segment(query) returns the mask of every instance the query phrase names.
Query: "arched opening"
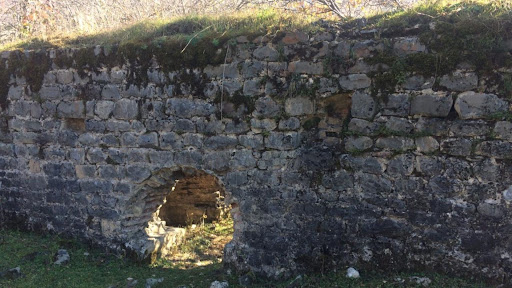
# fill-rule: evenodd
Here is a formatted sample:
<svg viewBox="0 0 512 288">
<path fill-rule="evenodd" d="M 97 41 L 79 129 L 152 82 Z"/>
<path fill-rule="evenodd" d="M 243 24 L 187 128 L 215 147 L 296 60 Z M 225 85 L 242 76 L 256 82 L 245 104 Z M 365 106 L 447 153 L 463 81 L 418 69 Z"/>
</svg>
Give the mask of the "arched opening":
<svg viewBox="0 0 512 288">
<path fill-rule="evenodd" d="M 233 233 L 233 223 L 229 216 L 230 207 L 226 205 L 224 200 L 226 192 L 222 183 L 218 178 L 204 171 L 189 167 L 180 167 L 172 169 L 167 168 L 157 172 L 140 186 L 139 192 L 132 200 L 130 211 L 140 212 L 139 217 L 147 219 L 141 242 L 134 241 L 130 243 L 137 243 L 135 249 L 142 258 L 150 257 L 151 262 L 159 258 L 165 258 L 175 261 L 193 261 L 179 254 L 182 246 L 189 250 L 203 250 L 196 255 L 195 263 L 202 262 L 208 264 L 208 261 L 202 261 L 205 257 L 214 258 L 218 260 L 222 259 L 222 252 L 225 244 L 231 240 Z M 219 230 L 218 225 L 224 225 Z M 196 245 L 201 247 L 190 247 Z"/>
<path fill-rule="evenodd" d="M 221 184 L 216 180 L 215 176 L 204 174 L 184 178 L 177 180 L 175 185 L 167 196 L 164 204 L 160 207 L 158 216 L 161 220 L 165 221 L 167 226 L 172 226 L 181 227 L 194 224 L 209 223 L 217 220 L 226 213 L 226 206 L 224 203 L 225 191 Z"/>
</svg>

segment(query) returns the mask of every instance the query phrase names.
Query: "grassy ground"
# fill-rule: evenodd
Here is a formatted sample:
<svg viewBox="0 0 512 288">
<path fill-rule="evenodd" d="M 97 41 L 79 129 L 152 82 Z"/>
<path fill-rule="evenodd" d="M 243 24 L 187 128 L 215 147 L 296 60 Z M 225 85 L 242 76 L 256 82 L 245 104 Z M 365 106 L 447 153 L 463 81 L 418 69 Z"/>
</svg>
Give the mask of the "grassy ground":
<svg viewBox="0 0 512 288">
<path fill-rule="evenodd" d="M 303 12 L 299 14 L 270 8 L 261 10 L 250 9 L 227 15 L 201 15 L 180 17 L 169 19 L 151 19 L 118 29 L 92 32 L 87 34 L 70 33 L 64 34 L 57 32 L 53 35 L 49 35 L 44 39 L 33 37 L 16 42 L 0 45 L 0 51 L 18 49 L 36 49 L 56 47 L 89 47 L 97 45 L 107 46 L 133 44 L 147 45 L 169 41 L 196 42 L 202 38 L 206 38 L 215 40 L 230 39 L 242 35 L 248 36 L 261 35 L 267 35 L 272 36 L 281 31 L 288 31 L 298 29 L 306 32 L 322 30 L 319 20 L 342 25 L 342 30 L 354 27 L 359 27 L 360 21 L 348 19 L 342 22 L 328 14 L 316 14 Z M 512 0 L 439 0 L 437 1 L 420 1 L 413 8 L 400 10 L 372 16 L 366 19 L 367 29 L 377 28 L 400 32 L 417 24 L 427 24 L 431 22 L 460 23 L 467 30 L 473 29 L 487 34 L 500 35 L 505 38 L 511 34 L 508 28 L 512 20 Z"/>
<path fill-rule="evenodd" d="M 242 287 L 235 276 L 226 274 L 222 267 L 221 258 L 222 246 L 230 239 L 232 231 L 232 223 L 229 219 L 217 224 L 207 224 L 203 226 L 189 227 L 187 240 L 170 259 L 161 259 L 152 265 L 138 265 L 122 257 L 89 247 L 76 241 L 72 241 L 49 235 L 40 235 L 12 230 L 0 230 L 0 271 L 20 266 L 23 277 L 15 280 L 0 280 L 0 287 L 64 287 L 68 288 L 79 287 L 93 288 L 98 287 L 126 287 L 128 276 L 138 280 L 136 287 L 144 287 L 145 278 L 164 278 L 163 282 L 152 287 L 209 287 L 212 281 L 229 281 L 230 287 Z M 426 276 L 433 281 L 429 287 L 488 287 L 483 284 L 435 274 L 426 274 L 422 273 L 381 275 L 361 270 L 361 279 L 346 279 L 343 271 L 338 273 L 303 275 L 300 280 L 280 282 L 271 282 L 255 279 L 250 287 L 311 287 L 423 287 L 413 283 L 401 283 L 397 278 L 407 279 L 412 276 Z M 70 263 L 64 266 L 53 265 L 53 257 L 57 250 L 62 248 L 67 249 L 71 257 Z"/>
</svg>

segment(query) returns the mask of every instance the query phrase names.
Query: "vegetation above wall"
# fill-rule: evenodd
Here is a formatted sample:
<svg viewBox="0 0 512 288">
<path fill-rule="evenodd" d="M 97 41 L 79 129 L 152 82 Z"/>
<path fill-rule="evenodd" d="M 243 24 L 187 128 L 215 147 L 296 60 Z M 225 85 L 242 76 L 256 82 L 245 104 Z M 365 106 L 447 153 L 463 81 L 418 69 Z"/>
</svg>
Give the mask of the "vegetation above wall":
<svg viewBox="0 0 512 288">
<path fill-rule="evenodd" d="M 497 64 L 503 67 L 512 66 L 512 57 L 507 49 L 512 37 L 512 10 L 506 1 L 484 3 L 480 1 L 465 1 L 461 3 L 420 5 L 414 8 L 375 16 L 367 19 L 358 19 L 344 23 L 323 20 L 316 16 L 299 17 L 276 10 L 250 11 L 231 16 L 206 16 L 188 17 L 171 20 L 155 20 L 142 22 L 132 26 L 106 33 L 69 38 L 58 38 L 43 40 L 35 38 L 29 41 L 2 46 L 0 50 L 14 50 L 9 56 L 0 58 L 0 82 L 7 84 L 12 74 L 25 77 L 34 92 L 39 90 L 44 75 L 52 65 L 46 55 L 46 49 L 67 48 L 68 50 L 57 50 L 53 63 L 61 68 L 74 68 L 82 75 L 91 69 L 119 66 L 128 63 L 142 72 L 130 74 L 129 83 L 138 85 L 146 83 L 146 71 L 152 64 L 152 59 L 156 58 L 163 72 L 170 72 L 185 68 L 204 67 L 208 64 L 217 65 L 225 61 L 230 48 L 234 48 L 238 36 L 246 37 L 248 46 L 257 36 L 264 36 L 277 43 L 284 35 L 284 31 L 299 30 L 308 33 L 337 30 L 341 37 L 368 37 L 376 39 L 416 34 L 432 53 L 411 54 L 404 57 L 394 56 L 386 50 L 379 55 L 365 59 L 368 64 L 388 65 L 389 71 L 375 72 L 374 93 L 384 92 L 388 93 L 403 80 L 403 75 L 408 72 L 416 72 L 427 77 L 437 77 L 454 70 L 458 64 L 465 62 L 475 66 L 478 73 L 488 73 Z M 0 104 L 6 109 L 7 85 L 0 85 Z M 93 48 L 98 45 L 104 47 L 104 53 L 96 54 Z M 29 55 L 21 50 L 37 50 Z M 330 64 L 337 64 L 334 58 Z"/>
</svg>

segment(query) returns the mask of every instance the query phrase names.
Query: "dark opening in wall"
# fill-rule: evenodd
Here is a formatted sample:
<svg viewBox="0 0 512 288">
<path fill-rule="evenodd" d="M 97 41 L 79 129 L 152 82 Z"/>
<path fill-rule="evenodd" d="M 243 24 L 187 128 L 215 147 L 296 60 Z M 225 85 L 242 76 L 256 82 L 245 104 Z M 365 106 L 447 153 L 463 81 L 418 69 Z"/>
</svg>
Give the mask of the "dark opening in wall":
<svg viewBox="0 0 512 288">
<path fill-rule="evenodd" d="M 161 220 L 165 221 L 167 226 L 176 226 L 183 227 L 191 224 L 210 223 L 216 220 L 225 213 L 226 208 L 224 202 L 224 198 L 225 192 L 223 188 L 216 180 L 214 176 L 208 174 L 204 175 L 199 175 L 185 178 L 176 181 L 176 185 L 170 190 L 172 190 L 166 198 L 165 203 L 160 207 L 159 216 Z"/>
<path fill-rule="evenodd" d="M 222 253 L 224 246 L 233 238 L 233 221 L 229 214 L 229 205 L 224 204 L 224 199 L 226 192 L 220 180 L 204 171 L 189 167 L 177 167 L 175 168 L 166 168 L 154 173 L 151 178 L 142 183 L 139 191 L 132 200 L 133 205 L 128 210 L 134 229 L 140 219 L 148 218 L 148 222 L 144 229 L 145 235 L 140 243 L 136 238 L 127 243 L 132 247 L 144 258 L 149 257 L 153 262 L 157 258 L 164 258 L 174 261 L 182 261 L 184 253 L 190 256 L 188 252 L 182 253 L 186 250 L 202 251 L 195 254 L 193 258 L 193 263 L 214 259 L 222 259 Z M 202 243 L 209 243 L 200 247 L 189 247 L 198 241 Z"/>
</svg>

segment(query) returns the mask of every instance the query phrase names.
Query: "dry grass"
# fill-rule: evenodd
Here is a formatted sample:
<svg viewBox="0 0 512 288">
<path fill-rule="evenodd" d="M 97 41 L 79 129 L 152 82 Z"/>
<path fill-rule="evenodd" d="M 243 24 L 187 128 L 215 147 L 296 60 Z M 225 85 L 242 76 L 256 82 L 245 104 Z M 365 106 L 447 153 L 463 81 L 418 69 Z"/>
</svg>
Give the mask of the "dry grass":
<svg viewBox="0 0 512 288">
<path fill-rule="evenodd" d="M 269 35 L 284 30 L 293 30 L 297 29 L 309 31 L 319 28 L 311 24 L 320 19 L 318 17 L 307 15 L 300 17 L 292 13 L 285 13 L 280 10 L 270 8 L 263 10 L 256 9 L 225 15 L 186 16 L 169 19 L 150 19 L 119 28 L 88 33 L 79 33 L 75 32 L 56 34 L 43 38 L 33 37 L 0 45 L 0 51 L 22 48 L 29 49 L 37 49 L 55 47 L 79 47 L 99 45 L 105 46 L 112 45 L 121 45 L 127 42 L 149 42 L 155 39 L 172 37 L 189 39 L 201 31 L 200 36 L 205 36 L 209 34 L 223 35 L 223 38 L 242 35 Z"/>
<path fill-rule="evenodd" d="M 233 220 L 229 215 L 213 223 L 194 224 L 186 227 L 186 237 L 184 242 L 174 251 L 172 255 L 160 260 L 160 263 L 172 263 L 176 267 L 184 269 L 188 269 L 196 267 L 210 265 L 222 262 L 223 252 L 224 246 L 232 239 L 233 233 Z"/>
</svg>

